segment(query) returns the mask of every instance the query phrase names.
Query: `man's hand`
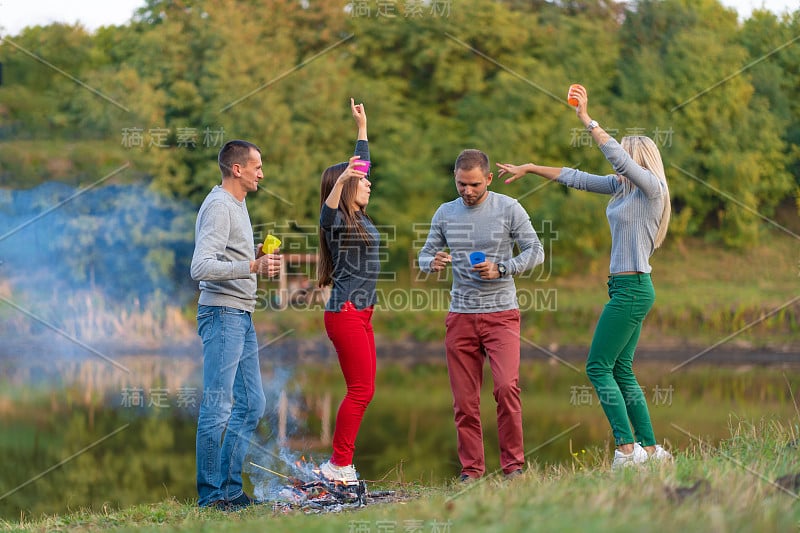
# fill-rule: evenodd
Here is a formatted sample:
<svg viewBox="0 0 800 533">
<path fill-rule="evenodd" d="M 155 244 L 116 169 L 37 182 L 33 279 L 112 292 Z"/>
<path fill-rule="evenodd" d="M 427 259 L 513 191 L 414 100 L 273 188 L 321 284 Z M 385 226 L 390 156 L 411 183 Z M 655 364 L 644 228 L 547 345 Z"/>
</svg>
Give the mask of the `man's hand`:
<svg viewBox="0 0 800 533">
<path fill-rule="evenodd" d="M 474 265 L 472 270 L 479 272 L 481 279 L 488 280 L 497 279 L 501 277 L 498 269 L 496 263 L 489 261 L 485 261 Z"/>
<path fill-rule="evenodd" d="M 447 264 L 452 263 L 452 256 L 444 251 L 440 251 L 436 253 L 436 254 L 431 264 L 431 271 L 435 272 L 439 272 L 444 270 Z"/>
<path fill-rule="evenodd" d="M 282 260 L 282 256 L 276 252 L 271 254 L 265 254 L 261 255 L 255 260 L 250 262 L 250 271 L 257 274 L 266 275 L 270 278 L 273 278 L 280 274 Z"/>
</svg>

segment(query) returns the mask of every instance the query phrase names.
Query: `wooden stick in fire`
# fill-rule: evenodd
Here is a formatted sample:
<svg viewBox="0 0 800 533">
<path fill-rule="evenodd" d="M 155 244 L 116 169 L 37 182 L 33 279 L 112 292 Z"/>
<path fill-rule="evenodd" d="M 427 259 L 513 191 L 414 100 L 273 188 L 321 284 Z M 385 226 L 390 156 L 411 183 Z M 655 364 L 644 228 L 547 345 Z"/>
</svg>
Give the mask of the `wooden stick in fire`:
<svg viewBox="0 0 800 533">
<path fill-rule="evenodd" d="M 290 477 L 280 473 L 276 472 L 265 467 L 259 465 L 252 462 L 250 462 L 251 465 L 265 471 L 278 476 L 282 477 L 286 479 L 290 479 Z"/>
</svg>

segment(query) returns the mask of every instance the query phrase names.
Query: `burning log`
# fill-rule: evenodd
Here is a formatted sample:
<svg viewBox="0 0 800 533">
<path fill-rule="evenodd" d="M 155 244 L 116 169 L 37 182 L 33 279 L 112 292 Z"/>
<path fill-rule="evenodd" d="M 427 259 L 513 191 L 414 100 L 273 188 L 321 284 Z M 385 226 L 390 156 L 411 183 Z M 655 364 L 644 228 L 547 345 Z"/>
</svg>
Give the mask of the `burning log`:
<svg viewBox="0 0 800 533">
<path fill-rule="evenodd" d="M 298 471 L 311 478 L 307 480 L 300 477 L 290 476 L 277 472 L 251 462 L 252 466 L 285 479 L 287 483 L 278 490 L 270 500 L 273 504 L 273 509 L 286 512 L 297 507 L 307 512 L 339 512 L 346 509 L 354 509 L 367 505 L 368 493 L 366 482 L 362 480 L 355 482 L 347 483 L 329 480 L 323 477 L 316 465 L 310 468 L 299 460 L 295 465 Z"/>
</svg>

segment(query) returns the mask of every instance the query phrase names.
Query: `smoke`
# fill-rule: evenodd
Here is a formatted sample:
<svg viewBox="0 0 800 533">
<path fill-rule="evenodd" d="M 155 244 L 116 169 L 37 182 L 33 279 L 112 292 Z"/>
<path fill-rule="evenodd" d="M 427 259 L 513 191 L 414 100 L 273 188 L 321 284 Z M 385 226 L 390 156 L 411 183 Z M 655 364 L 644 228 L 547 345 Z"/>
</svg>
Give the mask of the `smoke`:
<svg viewBox="0 0 800 533">
<path fill-rule="evenodd" d="M 62 290 L 97 289 L 110 299 L 135 298 L 146 302 L 159 291 L 171 298 L 187 298 L 189 264 L 193 247 L 193 228 L 196 211 L 184 203 L 173 202 L 141 185 L 115 185 L 87 190 L 78 196 L 72 187 L 58 182 L 49 182 L 33 189 L 18 191 L 4 191 L 0 199 L 0 226 L 6 230 L 0 238 L 0 258 L 3 262 L 4 276 L 20 288 L 44 292 L 50 287 Z"/>
<path fill-rule="evenodd" d="M 184 202 L 174 202 L 141 185 L 115 185 L 79 190 L 63 183 L 49 182 L 29 190 L 0 190 L 0 292 L 9 308 L 2 311 L 11 319 L 5 322 L 6 333 L 31 336 L 58 329 L 85 340 L 125 335 L 127 321 L 139 320 L 137 335 L 152 333 L 169 321 L 168 308 L 181 308 L 195 296 L 196 287 L 189 275 L 196 211 Z M 152 324 L 141 318 L 146 313 Z"/>
<path fill-rule="evenodd" d="M 155 412 L 151 402 L 159 392 L 164 403 L 186 415 L 196 410 L 180 406 L 181 395 L 200 388 L 196 355 L 200 354 L 194 321 L 181 311 L 196 299 L 197 284 L 190 279 L 189 269 L 193 250 L 196 209 L 184 202 L 174 202 L 142 185 L 114 185 L 80 190 L 62 183 L 49 182 L 28 190 L 0 190 L 0 317 L 0 332 L 7 341 L 0 350 L 0 368 L 11 384 L 51 384 L 64 390 L 74 381 L 85 394 L 87 406 L 99 400 L 141 414 Z M 252 462 L 286 476 L 309 478 L 311 467 L 301 453 L 292 451 L 292 435 L 303 434 L 309 409 L 298 384 L 292 382 L 296 369 L 285 361 L 263 373 L 268 410 L 250 447 Z M 245 464 L 259 499 L 273 499 L 286 487 L 286 478 Z M 188 336 L 177 338 L 183 343 L 175 350 L 175 333 L 188 324 Z M 279 346 L 269 346 L 261 356 L 278 359 Z M 179 350 L 195 358 L 163 357 Z M 143 358 L 141 347 L 148 344 L 150 355 Z"/>
<path fill-rule="evenodd" d="M 287 476 L 302 479 L 313 478 L 312 470 L 315 465 L 304 452 L 291 450 L 291 437 L 304 429 L 308 406 L 304 405 L 302 392 L 297 384 L 291 385 L 290 381 L 294 373 L 294 368 L 289 366 L 275 367 L 272 378 L 263 383 L 267 404 L 267 412 L 262 424 L 267 423 L 271 430 L 264 444 L 251 443 L 249 454 L 256 466 L 246 463 L 245 468 L 254 486 L 254 497 L 260 501 L 286 500 Z"/>
</svg>

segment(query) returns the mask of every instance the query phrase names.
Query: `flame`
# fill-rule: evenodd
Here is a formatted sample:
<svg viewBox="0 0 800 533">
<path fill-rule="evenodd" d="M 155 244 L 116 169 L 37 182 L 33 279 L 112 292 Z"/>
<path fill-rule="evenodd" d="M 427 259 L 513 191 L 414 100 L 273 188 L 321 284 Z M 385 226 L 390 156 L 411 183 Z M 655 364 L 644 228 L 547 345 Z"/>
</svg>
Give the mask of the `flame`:
<svg viewBox="0 0 800 533">
<path fill-rule="evenodd" d="M 352 504 L 360 502 L 360 506 L 365 504 L 364 496 L 358 484 L 353 484 L 337 480 L 329 480 L 324 477 L 318 465 L 310 458 L 303 456 L 293 464 L 297 470 L 296 476 L 284 476 L 287 482 L 284 486 L 287 491 L 283 497 L 288 499 L 295 504 L 303 505 L 303 502 L 325 507 L 341 504 Z"/>
</svg>

